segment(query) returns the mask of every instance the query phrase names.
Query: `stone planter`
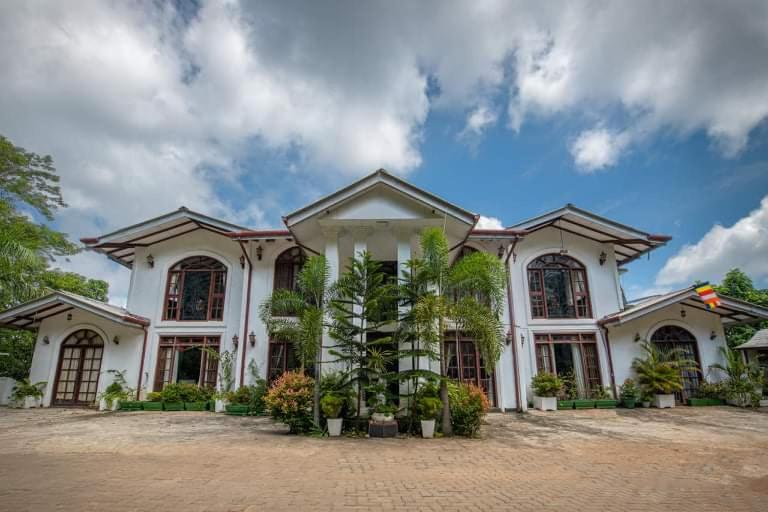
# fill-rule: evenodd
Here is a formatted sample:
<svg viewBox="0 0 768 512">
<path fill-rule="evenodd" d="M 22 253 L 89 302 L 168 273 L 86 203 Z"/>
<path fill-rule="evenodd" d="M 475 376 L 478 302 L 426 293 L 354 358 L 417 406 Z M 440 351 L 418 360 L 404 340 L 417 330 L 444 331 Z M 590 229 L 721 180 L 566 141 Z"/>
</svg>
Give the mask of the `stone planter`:
<svg viewBox="0 0 768 512">
<path fill-rule="evenodd" d="M 372 421 L 379 423 L 386 422 L 390 422 L 394 421 L 394 415 L 385 413 L 373 413 L 371 417 Z"/>
<path fill-rule="evenodd" d="M 650 408 L 651 404 L 651 402 L 649 401 L 642 401 L 641 404 L 643 408 Z"/>
<path fill-rule="evenodd" d="M 19 407 L 25 409 L 36 408 L 40 407 L 40 399 L 36 397 L 28 396 L 21 401 Z"/>
<path fill-rule="evenodd" d="M 102 398 L 99 402 L 99 410 L 103 411 L 107 410 L 111 411 L 115 411 L 118 410 L 119 406 L 119 402 L 118 400 L 114 400 L 109 404 L 108 405 L 107 400 Z"/>
<path fill-rule="evenodd" d="M 216 400 L 215 401 L 215 406 L 214 411 L 218 413 L 224 412 L 226 411 L 226 407 L 228 404 L 227 400 L 218 399 Z"/>
<path fill-rule="evenodd" d="M 653 405 L 657 408 L 671 408 L 675 407 L 675 399 L 674 394 L 654 394 L 654 400 Z"/>
<path fill-rule="evenodd" d="M 434 437 L 435 424 L 435 420 L 420 420 L 421 426 L 422 437 L 425 438 L 430 439 Z"/>
<path fill-rule="evenodd" d="M 557 408 L 557 401 L 556 397 L 542 397 L 534 396 L 534 407 L 539 410 L 546 411 L 555 411 Z"/>
<path fill-rule="evenodd" d="M 328 432 L 330 437 L 339 437 L 341 434 L 343 423 L 343 418 L 328 418 L 327 420 Z"/>
</svg>

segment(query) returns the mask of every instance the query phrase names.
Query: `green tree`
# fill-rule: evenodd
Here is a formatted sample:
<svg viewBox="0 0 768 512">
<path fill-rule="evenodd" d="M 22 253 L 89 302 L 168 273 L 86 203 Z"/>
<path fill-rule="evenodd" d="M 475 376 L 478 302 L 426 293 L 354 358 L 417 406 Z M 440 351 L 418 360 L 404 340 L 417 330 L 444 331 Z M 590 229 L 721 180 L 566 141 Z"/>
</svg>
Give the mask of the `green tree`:
<svg viewBox="0 0 768 512">
<path fill-rule="evenodd" d="M 322 338 L 330 285 L 330 271 L 324 256 L 310 256 L 297 277 L 297 290 L 277 290 L 260 305 L 260 317 L 267 327 L 270 336 L 276 339 L 292 343 L 299 360 L 302 373 L 306 367 L 313 365 L 315 374 L 313 398 L 313 419 L 316 425 L 320 424 L 319 410 L 322 354 Z"/>
<path fill-rule="evenodd" d="M 750 302 L 761 306 L 768 307 L 768 289 L 759 289 L 755 288 L 753 282 L 744 272 L 737 268 L 733 268 L 727 273 L 720 285 L 714 287 L 717 293 L 725 296 Z M 759 330 L 768 328 L 768 321 L 764 321 L 757 324 L 728 327 L 725 328 L 726 338 L 730 347 L 734 347 L 746 342 Z"/>
<path fill-rule="evenodd" d="M 457 337 L 463 332 L 473 338 L 487 366 L 491 368 L 496 365 L 503 349 L 503 327 L 501 320 L 506 271 L 502 262 L 488 253 L 478 252 L 466 256 L 451 266 L 449 262 L 448 241 L 440 228 L 427 228 L 421 234 L 422 259 L 419 268 L 424 274 L 423 278 L 428 284 L 427 290 L 416 302 L 416 307 L 424 312 L 424 325 L 432 325 L 438 332 L 427 333 L 427 339 L 443 339 L 449 321 Z M 443 403 L 442 422 L 443 434 L 452 435 L 447 382 L 447 359 L 444 344 L 439 342 L 441 379 L 440 394 Z"/>
<path fill-rule="evenodd" d="M 336 344 L 328 351 L 335 359 L 330 362 L 343 364 L 346 384 L 355 387 L 357 395 L 357 415 L 361 412 L 363 390 L 379 384 L 379 381 L 393 376 L 387 376 L 384 371 L 386 364 L 396 356 L 396 352 L 389 349 L 392 340 L 391 336 L 378 335 L 384 326 L 394 322 L 387 313 L 394 301 L 395 291 L 393 286 L 386 282 L 386 276 L 381 270 L 381 265 L 372 259 L 369 252 L 365 251 L 350 259 L 349 265 L 336 284 L 330 307 L 332 322 L 330 328 L 330 334 Z"/>
</svg>

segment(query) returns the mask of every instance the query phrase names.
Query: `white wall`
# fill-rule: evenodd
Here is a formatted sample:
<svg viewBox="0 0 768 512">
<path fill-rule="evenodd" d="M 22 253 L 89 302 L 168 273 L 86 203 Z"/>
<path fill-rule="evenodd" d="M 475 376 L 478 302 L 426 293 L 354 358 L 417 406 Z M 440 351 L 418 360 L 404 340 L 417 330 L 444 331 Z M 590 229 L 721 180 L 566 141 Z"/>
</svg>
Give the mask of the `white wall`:
<svg viewBox="0 0 768 512">
<path fill-rule="evenodd" d="M 126 379 L 129 386 L 135 388 L 138 380 L 141 349 L 143 341 L 143 331 L 140 327 L 136 328 L 121 325 L 88 312 L 73 308 L 71 321 L 67 319 L 68 313 L 63 313 L 43 321 L 38 332 L 30 375 L 30 381 L 34 383 L 41 381 L 47 382 L 44 393 L 43 405 L 50 407 L 58 365 L 61 345 L 70 334 L 81 329 L 89 329 L 95 331 L 103 338 L 104 346 L 98 388 L 98 392 L 102 392 L 112 381 L 113 377 L 107 370 L 126 371 Z M 117 335 L 120 343 L 116 346 L 112 341 Z M 45 336 L 49 337 L 49 345 L 43 342 Z"/>
<path fill-rule="evenodd" d="M 635 357 L 642 357 L 643 353 L 639 342 L 634 342 L 636 335 L 643 340 L 650 339 L 653 333 L 659 328 L 665 325 L 674 325 L 687 329 L 696 339 L 704 375 L 710 380 L 717 381 L 723 377 L 718 371 L 707 372 L 709 365 L 716 363 L 724 363 L 719 349 L 726 344 L 724 332 L 718 315 L 688 307 L 684 308 L 686 312 L 685 318 L 680 317 L 681 305 L 672 305 L 626 324 L 617 326 L 608 326 L 615 371 L 616 382 L 618 386 L 627 378 L 637 378 L 630 366 Z M 715 339 L 710 339 L 713 330 L 715 334 Z"/>
</svg>

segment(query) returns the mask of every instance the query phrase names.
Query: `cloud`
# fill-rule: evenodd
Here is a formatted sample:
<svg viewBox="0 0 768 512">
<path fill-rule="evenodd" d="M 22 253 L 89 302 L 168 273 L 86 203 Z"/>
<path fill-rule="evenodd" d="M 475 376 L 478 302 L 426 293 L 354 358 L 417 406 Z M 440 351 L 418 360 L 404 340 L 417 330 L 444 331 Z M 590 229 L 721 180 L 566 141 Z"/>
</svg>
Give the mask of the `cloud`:
<svg viewBox="0 0 768 512">
<path fill-rule="evenodd" d="M 469 140 L 478 138 L 482 136 L 486 129 L 495 124 L 498 119 L 498 113 L 490 108 L 486 105 L 481 105 L 470 111 L 467 117 L 464 129 L 459 133 L 458 138 L 461 140 Z"/>
<path fill-rule="evenodd" d="M 571 146 L 570 151 L 580 172 L 589 174 L 613 165 L 618 161 L 621 152 L 627 144 L 629 138 L 624 134 L 614 134 L 603 128 L 596 128 L 581 133 Z"/>
<path fill-rule="evenodd" d="M 760 207 L 728 228 L 717 224 L 695 244 L 686 245 L 667 261 L 656 277 L 656 286 L 689 285 L 697 280 L 719 282 L 730 269 L 738 267 L 756 280 L 768 277 L 768 264 L 765 259 L 768 252 L 768 195 L 760 202 Z"/>
<path fill-rule="evenodd" d="M 481 215 L 479 220 L 476 226 L 477 229 L 504 229 L 504 225 L 502 224 L 501 220 L 495 217 L 488 217 Z"/>
</svg>

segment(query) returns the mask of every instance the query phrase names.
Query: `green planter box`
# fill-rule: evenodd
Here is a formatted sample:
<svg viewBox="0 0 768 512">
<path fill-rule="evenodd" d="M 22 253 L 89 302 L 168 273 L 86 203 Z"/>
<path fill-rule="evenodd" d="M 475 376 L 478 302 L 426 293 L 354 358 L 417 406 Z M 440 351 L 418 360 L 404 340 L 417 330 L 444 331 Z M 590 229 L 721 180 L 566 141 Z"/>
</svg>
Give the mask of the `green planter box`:
<svg viewBox="0 0 768 512">
<path fill-rule="evenodd" d="M 618 404 L 618 400 L 608 399 L 603 399 L 599 400 L 595 400 L 595 404 L 596 408 L 601 409 L 607 409 L 616 408 Z"/>
<path fill-rule="evenodd" d="M 163 407 L 165 411 L 184 411 L 184 402 L 163 402 Z"/>
<path fill-rule="evenodd" d="M 622 403 L 623 407 L 630 409 L 634 409 L 636 406 L 636 399 L 632 398 L 633 399 L 626 398 L 622 400 Z"/>
<path fill-rule="evenodd" d="M 720 399 L 704 398 L 691 398 L 687 400 L 689 406 L 717 406 L 724 405 L 724 401 Z"/>
<path fill-rule="evenodd" d="M 227 404 L 226 407 L 226 413 L 229 415 L 233 415 L 244 416 L 249 414 L 249 405 L 231 404 Z"/>
<path fill-rule="evenodd" d="M 132 401 L 121 400 L 119 403 L 119 409 L 126 411 L 140 411 L 143 409 L 142 402 L 138 401 Z"/>
<path fill-rule="evenodd" d="M 148 411 L 162 411 L 163 409 L 163 403 L 161 402 L 145 401 L 143 403 L 142 401 L 142 406 L 143 410 Z"/>
<path fill-rule="evenodd" d="M 557 402 L 557 406 L 558 410 L 571 409 L 575 408 L 574 407 L 574 401 L 570 400 L 563 400 Z"/>
<path fill-rule="evenodd" d="M 184 402 L 184 409 L 188 411 L 205 411 L 207 407 L 207 402 Z"/>
<path fill-rule="evenodd" d="M 572 403 L 574 403 L 574 408 L 577 409 L 591 409 L 595 408 L 595 400 L 576 400 Z"/>
</svg>

